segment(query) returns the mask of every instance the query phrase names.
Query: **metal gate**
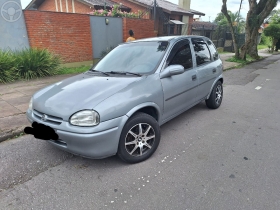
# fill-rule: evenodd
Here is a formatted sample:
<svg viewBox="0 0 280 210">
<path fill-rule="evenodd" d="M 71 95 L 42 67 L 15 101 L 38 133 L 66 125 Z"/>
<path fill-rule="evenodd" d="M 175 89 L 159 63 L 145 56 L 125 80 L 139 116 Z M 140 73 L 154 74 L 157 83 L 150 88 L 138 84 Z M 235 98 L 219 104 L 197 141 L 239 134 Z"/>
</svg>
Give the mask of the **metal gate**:
<svg viewBox="0 0 280 210">
<path fill-rule="evenodd" d="M 93 54 L 93 58 L 100 58 L 110 50 L 115 47 L 119 44 L 123 42 L 123 27 L 122 18 L 112 17 L 107 17 L 91 16 L 90 19 L 90 23 L 92 40 Z"/>
</svg>

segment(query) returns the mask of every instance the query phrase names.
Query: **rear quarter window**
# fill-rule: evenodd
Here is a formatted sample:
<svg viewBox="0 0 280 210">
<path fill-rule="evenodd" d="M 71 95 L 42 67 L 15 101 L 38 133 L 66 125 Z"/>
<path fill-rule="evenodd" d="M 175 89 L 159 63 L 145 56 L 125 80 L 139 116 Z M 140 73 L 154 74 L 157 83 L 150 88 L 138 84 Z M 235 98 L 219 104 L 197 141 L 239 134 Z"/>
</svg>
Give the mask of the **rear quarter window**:
<svg viewBox="0 0 280 210">
<path fill-rule="evenodd" d="M 213 59 L 214 60 L 218 60 L 219 58 L 219 56 L 215 46 L 214 45 L 212 41 L 208 40 L 205 42 L 207 42 L 211 55 Z"/>
</svg>

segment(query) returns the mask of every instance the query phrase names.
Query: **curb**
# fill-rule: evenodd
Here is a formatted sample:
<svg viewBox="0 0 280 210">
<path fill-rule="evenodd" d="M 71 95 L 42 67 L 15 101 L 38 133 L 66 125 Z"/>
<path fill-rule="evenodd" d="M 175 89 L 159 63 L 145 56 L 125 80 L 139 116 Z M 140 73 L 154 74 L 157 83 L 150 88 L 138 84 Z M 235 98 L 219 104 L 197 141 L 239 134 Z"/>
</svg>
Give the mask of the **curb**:
<svg viewBox="0 0 280 210">
<path fill-rule="evenodd" d="M 268 58 L 269 57 L 271 56 L 263 56 L 265 57 L 261 57 L 260 59 L 252 61 L 249 61 L 249 62 L 245 64 L 238 63 L 237 62 L 235 66 L 224 69 L 223 71 L 231 70 L 235 68 L 240 68 L 250 64 L 264 60 Z M 271 54 L 274 55 L 278 55 L 276 54 Z M 280 54 L 279 52 L 278 54 Z"/>
<path fill-rule="evenodd" d="M 223 72 L 237 68 L 239 68 L 241 66 L 237 64 L 237 65 L 231 67 L 225 68 L 224 67 Z"/>
<path fill-rule="evenodd" d="M 22 133 L 24 133 L 24 127 L 19 127 L 21 128 L 18 128 L 14 130 L 9 131 L 4 133 L 0 133 L 0 143 L 7 140 L 11 138 L 15 138 L 14 137 L 21 134 Z"/>
</svg>

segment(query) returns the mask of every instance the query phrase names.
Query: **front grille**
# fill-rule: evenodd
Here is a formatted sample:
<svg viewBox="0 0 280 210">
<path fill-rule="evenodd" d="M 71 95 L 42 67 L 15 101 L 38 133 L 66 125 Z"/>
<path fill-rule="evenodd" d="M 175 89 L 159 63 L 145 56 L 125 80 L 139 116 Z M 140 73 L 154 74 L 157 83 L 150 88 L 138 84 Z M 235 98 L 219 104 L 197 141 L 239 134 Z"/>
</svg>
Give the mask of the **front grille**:
<svg viewBox="0 0 280 210">
<path fill-rule="evenodd" d="M 62 123 L 63 119 L 55 116 L 45 114 L 36 110 L 33 110 L 33 115 L 34 113 L 35 118 L 37 118 L 37 119 L 42 121 L 45 122 L 57 125 L 60 125 Z"/>
<path fill-rule="evenodd" d="M 61 140 L 49 140 L 52 142 L 58 145 L 65 147 L 67 147 L 67 143 Z"/>
</svg>

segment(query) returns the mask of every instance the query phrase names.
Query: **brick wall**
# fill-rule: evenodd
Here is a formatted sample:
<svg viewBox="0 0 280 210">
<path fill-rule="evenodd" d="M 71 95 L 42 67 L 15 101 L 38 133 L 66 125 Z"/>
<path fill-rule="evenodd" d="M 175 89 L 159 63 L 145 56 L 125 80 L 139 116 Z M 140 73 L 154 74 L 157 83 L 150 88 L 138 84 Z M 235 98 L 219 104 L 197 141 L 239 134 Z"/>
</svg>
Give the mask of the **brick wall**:
<svg viewBox="0 0 280 210">
<path fill-rule="evenodd" d="M 130 29 L 133 30 L 135 35 L 133 36 L 137 39 L 146 38 L 152 37 L 155 37 L 156 35 L 154 31 L 154 24 L 153 20 L 145 19 L 123 18 L 123 34 L 124 42 L 125 42 L 129 35 L 128 32 Z"/>
<path fill-rule="evenodd" d="M 131 8 L 131 12 L 136 13 L 134 12 L 138 12 L 138 10 L 143 11 L 141 12 L 150 11 L 148 10 L 147 9 L 147 8 L 137 4 L 138 3 L 132 3 L 131 1 L 125 0 L 117 1 L 119 0 L 112 0 L 113 2 L 120 3 L 120 1 L 123 5 L 128 7 Z M 150 12 L 148 12 L 145 16 L 141 17 L 145 19 L 150 19 Z"/>
<path fill-rule="evenodd" d="M 93 11 L 94 9 L 94 8 L 81 3 L 77 1 L 74 1 L 75 12 L 77 13 L 86 14 Z"/>
<path fill-rule="evenodd" d="M 52 0 L 45 0 L 40 6 L 38 9 L 40 11 L 52 11 L 63 12 L 76 13 L 87 14 L 92 11 L 94 10 L 94 8 L 86 5 L 78 1 L 74 0 L 74 9 L 73 11 L 72 4 L 72 0 L 57 0 L 58 1 Z M 141 18 L 150 19 L 150 12 L 146 8 L 142 6 L 137 4 L 138 3 L 133 3 L 127 0 L 123 0 L 120 2 L 124 5 L 132 9 L 130 11 L 135 13 L 139 11 L 138 10 L 145 12 L 148 12 Z M 120 3 L 116 0 L 113 2 Z M 67 5 L 66 6 L 66 1 L 67 1 Z M 61 2 L 61 7 L 60 5 Z M 67 10 L 68 7 L 68 12 Z M 57 7 L 56 5 L 57 3 Z"/>
<path fill-rule="evenodd" d="M 182 15 L 176 15 L 172 14 L 171 16 L 170 14 L 170 19 L 173 20 L 177 20 L 182 21 Z"/>
<path fill-rule="evenodd" d="M 56 7 L 55 0 L 45 0 L 38 9 L 38 10 L 47 11 L 56 11 Z M 58 8 L 58 11 L 60 11 L 60 5 L 58 0 L 57 4 Z"/>
<path fill-rule="evenodd" d="M 30 45 L 32 47 L 42 48 L 46 48 L 52 52 L 56 54 L 60 55 L 65 63 L 70 62 L 75 62 L 91 60 L 93 59 L 90 25 L 90 20 L 89 15 L 79 14 L 74 14 L 54 12 L 43 12 L 39 11 L 25 10 L 24 14 Z"/>
<path fill-rule="evenodd" d="M 92 43 L 90 27 L 90 16 L 85 14 L 79 14 L 67 13 L 44 11 L 24 10 L 24 13 L 26 24 L 29 41 L 31 47 L 46 48 L 55 54 L 60 55 L 65 63 L 85 61 L 92 60 L 93 56 L 92 49 Z M 123 18 L 123 33 L 124 41 L 126 41 L 130 28 L 134 31 L 136 39 L 155 37 L 156 35 L 154 31 L 154 24 L 153 20 L 132 18 Z"/>
<path fill-rule="evenodd" d="M 192 30 L 192 26 L 193 20 L 194 19 L 193 15 L 191 16 L 189 16 L 189 20 L 188 29 L 188 35 L 190 35 Z"/>
<path fill-rule="evenodd" d="M 61 8 L 60 5 L 60 0 L 57 0 L 57 9 L 59 10 L 56 10 L 56 5 L 55 0 L 45 0 L 40 6 L 38 9 L 40 11 L 54 11 L 63 12 L 67 12 L 67 7 L 69 13 L 77 13 L 86 14 L 92 11 L 93 11 L 94 8 L 81 3 L 78 1 L 74 0 L 74 11 L 72 5 L 72 0 L 67 0 L 61 0 Z M 67 1 L 67 5 L 66 2 L 66 1 Z"/>
</svg>

